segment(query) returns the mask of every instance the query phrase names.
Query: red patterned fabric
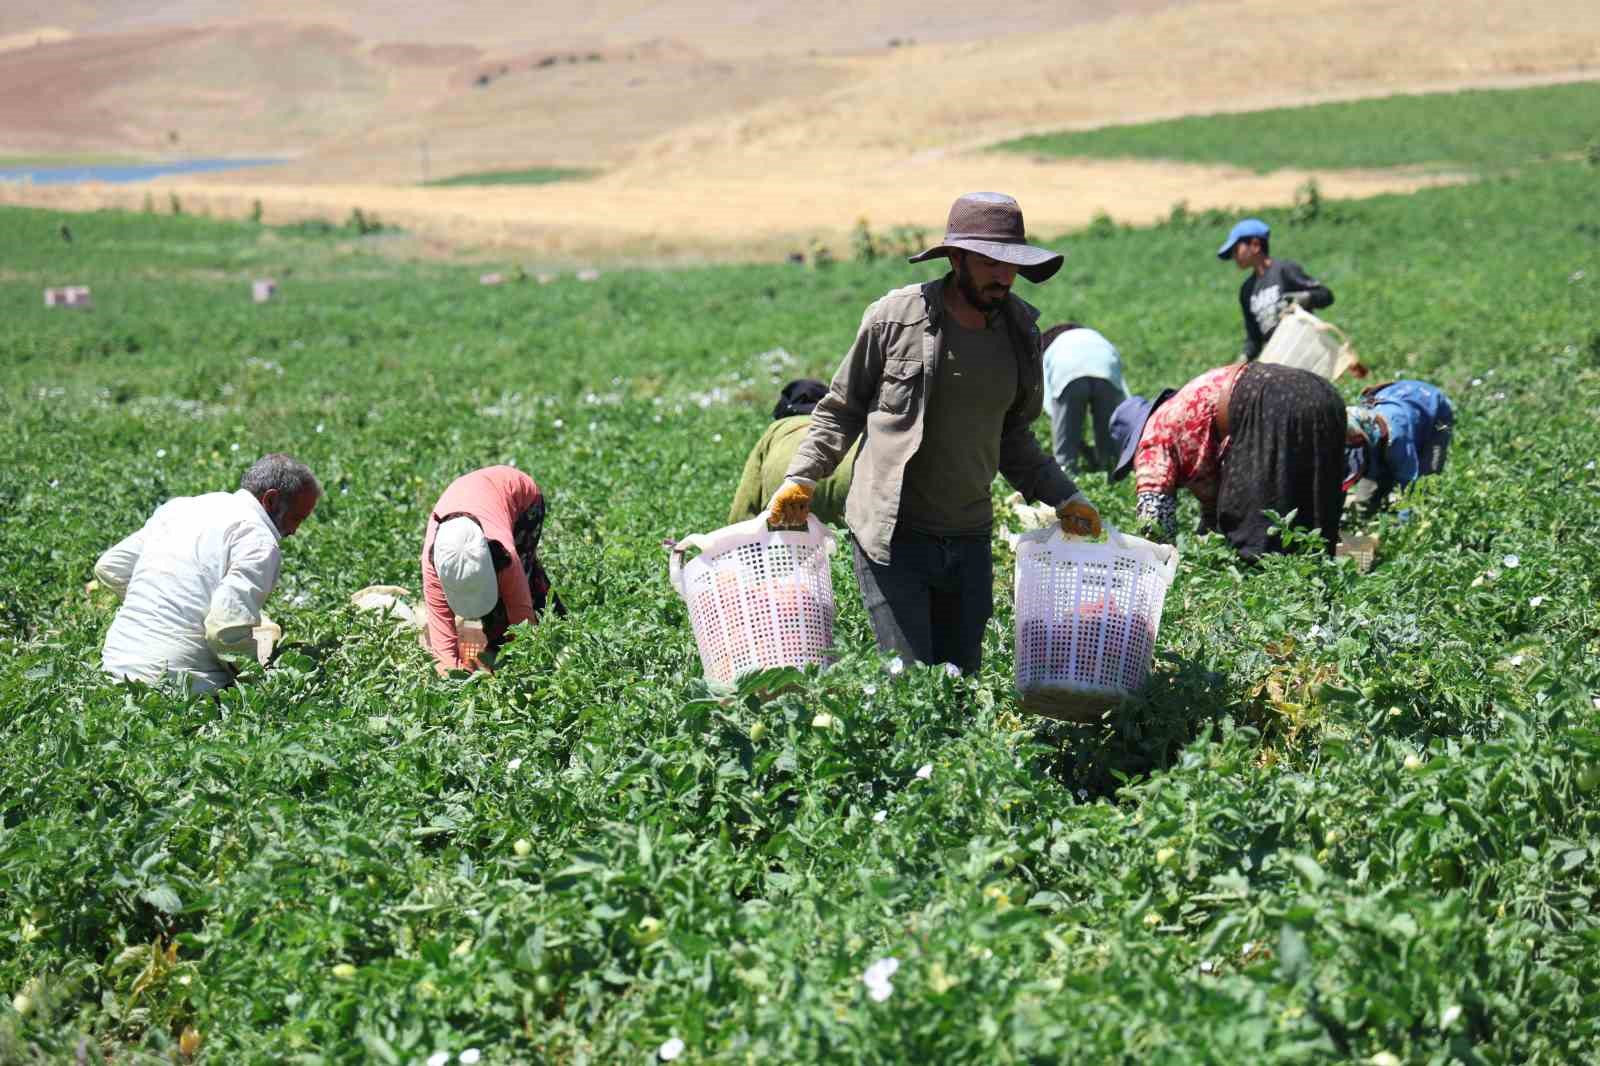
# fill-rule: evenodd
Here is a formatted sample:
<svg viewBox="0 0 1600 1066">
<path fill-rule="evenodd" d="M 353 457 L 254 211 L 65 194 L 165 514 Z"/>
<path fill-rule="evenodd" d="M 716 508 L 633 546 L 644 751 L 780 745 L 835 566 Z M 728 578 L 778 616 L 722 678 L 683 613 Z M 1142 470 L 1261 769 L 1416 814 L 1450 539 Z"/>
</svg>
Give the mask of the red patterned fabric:
<svg viewBox="0 0 1600 1066">
<path fill-rule="evenodd" d="M 1133 462 L 1136 492 L 1142 496 L 1146 494 L 1175 495 L 1179 488 L 1188 488 L 1200 502 L 1207 516 L 1215 511 L 1220 463 L 1229 442 L 1219 437 L 1214 424 L 1217 399 L 1249 364 L 1236 363 L 1206 372 L 1190 381 L 1152 414 L 1143 431 Z"/>
</svg>

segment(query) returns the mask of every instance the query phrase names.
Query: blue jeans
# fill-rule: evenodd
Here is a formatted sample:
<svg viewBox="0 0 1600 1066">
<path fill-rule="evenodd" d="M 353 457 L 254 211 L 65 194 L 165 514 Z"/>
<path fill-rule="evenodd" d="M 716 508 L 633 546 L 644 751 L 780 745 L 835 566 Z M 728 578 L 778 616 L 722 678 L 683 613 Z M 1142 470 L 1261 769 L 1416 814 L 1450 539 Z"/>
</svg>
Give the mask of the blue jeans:
<svg viewBox="0 0 1600 1066">
<path fill-rule="evenodd" d="M 868 559 L 857 543 L 854 548 L 854 568 L 879 649 L 896 654 L 906 660 L 925 663 L 953 663 L 965 673 L 974 673 L 980 668 L 983 631 L 993 611 L 993 583 L 990 535 L 944 537 L 897 531 L 891 544 L 891 562 L 885 566 Z"/>
</svg>

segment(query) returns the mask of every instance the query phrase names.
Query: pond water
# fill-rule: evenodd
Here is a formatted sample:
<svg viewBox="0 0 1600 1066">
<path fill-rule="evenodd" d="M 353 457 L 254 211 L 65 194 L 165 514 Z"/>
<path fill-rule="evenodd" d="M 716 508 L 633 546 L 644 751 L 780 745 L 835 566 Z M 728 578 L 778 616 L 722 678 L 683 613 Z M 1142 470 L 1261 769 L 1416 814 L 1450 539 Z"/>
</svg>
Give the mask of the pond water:
<svg viewBox="0 0 1600 1066">
<path fill-rule="evenodd" d="M 282 161 L 277 159 L 194 159 L 158 163 L 57 166 L 0 167 L 0 182 L 21 182 L 43 185 L 77 184 L 90 182 L 131 183 L 149 180 L 158 177 L 212 172 L 274 165 Z"/>
</svg>

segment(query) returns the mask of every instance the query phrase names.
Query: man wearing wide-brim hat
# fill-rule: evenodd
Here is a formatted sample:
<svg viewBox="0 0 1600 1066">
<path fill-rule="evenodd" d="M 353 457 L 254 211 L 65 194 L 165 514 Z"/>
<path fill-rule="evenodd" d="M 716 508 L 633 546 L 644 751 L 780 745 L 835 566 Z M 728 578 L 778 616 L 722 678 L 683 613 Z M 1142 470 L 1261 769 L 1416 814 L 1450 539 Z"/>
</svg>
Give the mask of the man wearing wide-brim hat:
<svg viewBox="0 0 1600 1066">
<path fill-rule="evenodd" d="M 1042 411 L 1043 381 L 1038 312 L 1010 291 L 1018 274 L 1038 285 L 1056 274 L 1063 256 L 1027 242 L 1021 207 L 1008 195 L 972 192 L 954 202 L 943 241 L 910 261 L 949 258 L 951 270 L 938 280 L 896 288 L 867 308 L 854 343 L 812 414 L 811 426 L 768 510 L 774 527 L 803 524 L 817 480 L 828 476 L 859 436 L 861 445 L 844 514 L 855 543 L 855 569 L 880 648 L 919 662 L 947 662 L 971 673 L 980 666 L 982 633 L 992 612 L 992 482 L 997 472 L 1028 499 L 1052 504 L 1069 532 L 1099 534 L 1099 513 L 1039 444 L 1030 426 Z"/>
</svg>

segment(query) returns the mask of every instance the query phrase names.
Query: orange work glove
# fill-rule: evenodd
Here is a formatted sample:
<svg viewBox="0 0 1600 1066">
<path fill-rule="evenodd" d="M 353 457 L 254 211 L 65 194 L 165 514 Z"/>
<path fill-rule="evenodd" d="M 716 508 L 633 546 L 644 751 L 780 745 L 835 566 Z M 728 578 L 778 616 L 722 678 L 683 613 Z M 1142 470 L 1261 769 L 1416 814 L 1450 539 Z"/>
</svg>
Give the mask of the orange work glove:
<svg viewBox="0 0 1600 1066">
<path fill-rule="evenodd" d="M 767 520 L 769 527 L 775 529 L 798 529 L 806 526 L 815 487 L 814 481 L 791 478 L 786 480 L 769 502 Z"/>
<path fill-rule="evenodd" d="M 1100 536 L 1102 532 L 1102 525 L 1099 512 L 1082 492 L 1079 492 L 1057 506 L 1056 513 L 1064 533 L 1082 536 Z"/>
</svg>

